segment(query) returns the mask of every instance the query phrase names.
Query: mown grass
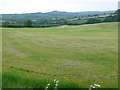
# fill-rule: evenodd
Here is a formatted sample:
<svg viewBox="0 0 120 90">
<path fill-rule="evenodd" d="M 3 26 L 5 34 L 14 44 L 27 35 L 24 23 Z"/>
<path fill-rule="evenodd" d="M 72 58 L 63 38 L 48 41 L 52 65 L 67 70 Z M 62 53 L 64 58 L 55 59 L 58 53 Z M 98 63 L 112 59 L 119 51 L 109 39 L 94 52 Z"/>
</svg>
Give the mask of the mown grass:
<svg viewBox="0 0 120 90">
<path fill-rule="evenodd" d="M 107 87 L 108 88 L 114 88 L 119 86 L 117 86 L 118 80 L 118 64 L 118 36 L 117 23 L 103 23 L 101 24 L 84 25 L 78 26 L 63 26 L 47 28 L 3 28 L 3 87 L 41 87 L 41 88 L 45 87 L 45 86 L 48 81 L 52 82 L 54 79 L 58 79 L 60 81 L 60 85 L 59 88 L 63 88 L 67 87 L 72 88 L 76 88 L 80 87 L 82 88 L 89 87 L 90 84 L 98 83 L 103 88 Z"/>
</svg>

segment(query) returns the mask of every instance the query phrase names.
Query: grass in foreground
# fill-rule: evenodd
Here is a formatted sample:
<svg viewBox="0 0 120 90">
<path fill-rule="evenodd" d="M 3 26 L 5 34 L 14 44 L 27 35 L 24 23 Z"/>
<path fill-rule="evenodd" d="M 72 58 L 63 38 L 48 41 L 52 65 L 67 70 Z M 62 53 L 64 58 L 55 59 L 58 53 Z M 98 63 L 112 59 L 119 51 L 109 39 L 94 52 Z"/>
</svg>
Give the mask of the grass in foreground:
<svg viewBox="0 0 120 90">
<path fill-rule="evenodd" d="M 60 88 L 64 88 L 66 87 L 73 88 L 77 87 L 76 88 L 80 87 L 82 88 L 89 87 L 90 84 L 98 83 L 103 88 L 107 87 L 108 88 L 114 88 L 119 86 L 117 86 L 118 76 L 117 78 L 118 68 L 117 64 L 118 62 L 118 36 L 117 23 L 103 23 L 101 24 L 86 25 L 76 26 L 65 26 L 46 28 L 3 28 L 3 87 L 45 87 L 48 82 L 52 82 L 54 79 L 58 79 L 60 82 Z"/>
</svg>

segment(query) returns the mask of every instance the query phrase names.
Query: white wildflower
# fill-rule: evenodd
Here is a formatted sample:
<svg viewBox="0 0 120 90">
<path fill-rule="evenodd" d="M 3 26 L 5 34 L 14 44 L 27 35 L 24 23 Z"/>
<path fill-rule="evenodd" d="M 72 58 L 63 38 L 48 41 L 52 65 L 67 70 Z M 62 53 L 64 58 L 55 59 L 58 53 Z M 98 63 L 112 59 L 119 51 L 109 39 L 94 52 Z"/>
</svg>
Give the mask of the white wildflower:
<svg viewBox="0 0 120 90">
<path fill-rule="evenodd" d="M 47 86 L 50 86 L 50 84 L 47 84 Z"/>
<path fill-rule="evenodd" d="M 94 86 L 97 86 L 97 84 L 94 84 Z"/>
<path fill-rule="evenodd" d="M 94 84 L 94 86 L 99 87 L 101 86 L 98 84 Z"/>
<path fill-rule="evenodd" d="M 90 85 L 90 87 L 93 87 L 93 85 Z"/>
<path fill-rule="evenodd" d="M 56 82 L 56 79 L 54 79 L 54 82 Z"/>
<path fill-rule="evenodd" d="M 100 87 L 100 85 L 96 85 L 99 87 Z"/>
<path fill-rule="evenodd" d="M 57 83 L 59 83 L 58 79 L 56 82 Z"/>
<path fill-rule="evenodd" d="M 45 88 L 48 89 L 48 86 Z"/>
<path fill-rule="evenodd" d="M 56 88 L 59 84 L 55 84 Z"/>
</svg>

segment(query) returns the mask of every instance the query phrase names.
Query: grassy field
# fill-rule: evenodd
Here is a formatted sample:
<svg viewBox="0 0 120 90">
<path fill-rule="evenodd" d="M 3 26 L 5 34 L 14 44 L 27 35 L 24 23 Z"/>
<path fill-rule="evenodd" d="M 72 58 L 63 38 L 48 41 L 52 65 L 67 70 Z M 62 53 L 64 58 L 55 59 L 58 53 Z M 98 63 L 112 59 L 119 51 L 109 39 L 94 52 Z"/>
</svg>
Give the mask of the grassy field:
<svg viewBox="0 0 120 90">
<path fill-rule="evenodd" d="M 101 85 L 101 88 L 117 88 L 118 82 L 118 47 L 118 36 L 117 23 L 102 23 L 100 24 L 96 24 L 76 26 L 64 26 L 45 28 L 3 28 L 3 82 L 3 86 L 4 88 L 9 87 L 31 87 L 46 88 L 44 87 L 48 84 L 46 83 L 52 83 L 51 87 L 54 87 L 54 83 L 53 80 L 55 79 L 59 80 L 59 88 L 83 88 L 87 87 L 88 88 L 90 84 L 92 84 L 97 83 Z"/>
</svg>

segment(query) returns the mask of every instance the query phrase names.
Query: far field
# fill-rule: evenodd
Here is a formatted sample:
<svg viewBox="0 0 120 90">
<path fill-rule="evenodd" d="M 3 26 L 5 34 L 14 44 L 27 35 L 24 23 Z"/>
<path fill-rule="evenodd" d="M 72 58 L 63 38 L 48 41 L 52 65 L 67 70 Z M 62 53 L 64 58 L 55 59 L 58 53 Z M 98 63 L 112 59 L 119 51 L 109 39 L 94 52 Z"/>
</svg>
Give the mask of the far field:
<svg viewBox="0 0 120 90">
<path fill-rule="evenodd" d="M 31 87 L 46 88 L 44 87 L 48 84 L 46 83 L 52 83 L 52 88 L 53 86 L 53 80 L 56 79 L 60 81 L 59 84 L 59 88 L 63 88 L 67 87 L 74 88 L 83 88 L 87 87 L 88 88 L 90 84 L 92 84 L 97 83 L 101 85 L 101 88 L 117 88 L 118 82 L 118 36 L 117 23 L 102 23 L 100 24 L 96 24 L 76 26 L 64 26 L 45 28 L 4 28 L 2 29 L 3 35 L 3 39 L 2 43 L 3 47 L 3 87 Z"/>
</svg>

